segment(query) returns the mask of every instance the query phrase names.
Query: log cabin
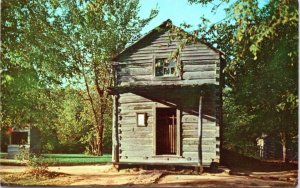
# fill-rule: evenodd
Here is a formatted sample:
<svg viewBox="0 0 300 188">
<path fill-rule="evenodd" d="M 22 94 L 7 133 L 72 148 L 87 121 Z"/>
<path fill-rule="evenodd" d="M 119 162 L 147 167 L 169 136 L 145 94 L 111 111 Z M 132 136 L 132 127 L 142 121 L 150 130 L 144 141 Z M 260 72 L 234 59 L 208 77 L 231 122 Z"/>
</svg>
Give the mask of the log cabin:
<svg viewBox="0 0 300 188">
<path fill-rule="evenodd" d="M 114 86 L 110 89 L 113 96 L 113 145 L 112 159 L 115 164 L 122 165 L 136 164 L 141 165 L 164 165 L 204 167 L 219 163 L 220 159 L 222 116 L 221 117 L 223 77 L 222 71 L 225 62 L 223 53 L 211 46 L 199 40 L 186 45 L 174 59 L 169 55 L 175 51 L 181 43 L 180 39 L 171 37 L 171 27 L 175 27 L 169 19 L 160 25 L 126 48 L 112 59 L 114 74 Z"/>
</svg>

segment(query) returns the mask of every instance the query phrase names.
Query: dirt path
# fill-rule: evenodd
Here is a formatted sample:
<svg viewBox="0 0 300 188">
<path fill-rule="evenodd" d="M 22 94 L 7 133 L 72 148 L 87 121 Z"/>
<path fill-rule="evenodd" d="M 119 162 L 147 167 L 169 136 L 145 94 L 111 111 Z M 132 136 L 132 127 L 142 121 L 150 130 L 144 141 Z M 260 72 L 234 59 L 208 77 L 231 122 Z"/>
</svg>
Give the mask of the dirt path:
<svg viewBox="0 0 300 188">
<path fill-rule="evenodd" d="M 148 170 L 126 169 L 118 172 L 112 165 L 90 165 L 88 166 L 65 166 L 49 167 L 50 171 L 65 173 L 65 175 L 57 177 L 51 180 L 43 182 L 43 185 L 61 185 L 84 186 L 101 185 L 146 186 L 169 186 L 180 187 L 184 186 L 201 187 L 218 187 L 223 186 L 227 187 L 262 186 L 294 186 L 296 181 L 297 171 L 267 172 L 254 172 L 247 176 L 242 176 L 230 175 L 226 172 L 216 174 L 208 173 L 204 173 L 201 175 L 183 175 L 166 173 L 166 171 L 158 170 Z M 0 171 L 1 174 L 6 173 L 13 173 L 25 171 L 25 167 L 17 166 L 1 166 Z"/>
<path fill-rule="evenodd" d="M 185 186 L 198 187 L 241 187 L 256 186 L 260 187 L 265 186 L 276 186 L 281 187 L 286 186 L 290 186 L 295 185 L 291 182 L 275 180 L 263 179 L 258 179 L 253 177 L 247 176 L 220 175 L 204 174 L 200 176 L 198 175 L 169 175 L 162 178 L 160 180 L 157 185 L 181 187 Z"/>
</svg>

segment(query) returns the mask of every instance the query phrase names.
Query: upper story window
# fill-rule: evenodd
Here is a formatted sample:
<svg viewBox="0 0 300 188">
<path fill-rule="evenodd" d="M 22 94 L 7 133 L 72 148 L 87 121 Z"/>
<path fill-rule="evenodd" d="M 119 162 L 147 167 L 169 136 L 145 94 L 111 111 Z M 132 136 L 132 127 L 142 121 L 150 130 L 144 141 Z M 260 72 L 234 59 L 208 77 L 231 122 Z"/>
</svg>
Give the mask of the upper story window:
<svg viewBox="0 0 300 188">
<path fill-rule="evenodd" d="M 170 59 L 172 60 L 165 58 L 158 58 L 156 59 L 155 60 L 155 76 L 175 76 L 176 72 L 176 59 Z"/>
</svg>

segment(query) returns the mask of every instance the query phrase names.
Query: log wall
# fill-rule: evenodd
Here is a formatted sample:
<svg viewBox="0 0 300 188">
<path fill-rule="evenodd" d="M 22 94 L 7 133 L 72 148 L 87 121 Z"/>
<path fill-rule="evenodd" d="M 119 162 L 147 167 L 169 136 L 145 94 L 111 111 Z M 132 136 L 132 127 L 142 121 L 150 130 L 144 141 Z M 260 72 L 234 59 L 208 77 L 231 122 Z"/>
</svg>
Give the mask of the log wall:
<svg viewBox="0 0 300 188">
<path fill-rule="evenodd" d="M 199 90 L 177 89 L 148 90 L 146 93 L 137 91 L 120 94 L 117 103 L 117 122 L 119 163 L 160 163 L 164 164 L 169 163 L 194 164 L 198 164 L 198 108 L 200 95 L 204 96 L 203 100 L 202 129 L 202 154 L 203 164 L 208 165 L 212 162 L 219 162 L 220 156 L 220 131 L 219 124 L 221 116 L 219 110 L 221 106 L 220 67 L 220 53 L 201 43 L 187 45 L 181 52 L 178 57 L 179 67 L 177 76 L 171 77 L 154 77 L 154 63 L 156 58 L 168 58 L 171 53 L 175 51 L 179 43 L 179 40 L 170 40 L 168 30 L 166 29 L 161 31 L 153 32 L 144 38 L 142 42 L 137 43 L 134 48 L 130 48 L 115 59 L 117 63 L 116 68 L 116 86 L 143 86 L 148 87 L 162 85 L 179 85 L 184 86 L 210 84 L 216 86 L 214 90 L 205 92 L 205 94 L 200 94 Z M 180 128 L 179 132 L 180 138 L 179 143 L 180 147 L 176 155 L 172 156 L 158 156 L 155 152 L 155 130 L 156 120 L 155 115 L 157 107 L 174 107 L 180 111 L 179 120 Z M 147 113 L 147 125 L 139 128 L 136 124 L 136 113 Z"/>
<path fill-rule="evenodd" d="M 141 43 L 136 44 L 135 48 L 128 51 L 120 56 L 117 60 L 119 64 L 117 67 L 117 84 L 120 86 L 145 85 L 182 85 L 219 84 L 220 66 L 220 53 L 201 43 L 189 44 L 184 48 L 178 57 L 178 61 L 182 66 L 181 71 L 178 65 L 177 71 L 178 73 L 176 77 L 155 77 L 153 64 L 154 64 L 156 58 L 167 58 L 177 49 L 179 42 L 178 40 L 172 40 L 168 37 L 171 35 L 168 30 L 159 32 L 155 32 L 146 37 Z"/>
</svg>

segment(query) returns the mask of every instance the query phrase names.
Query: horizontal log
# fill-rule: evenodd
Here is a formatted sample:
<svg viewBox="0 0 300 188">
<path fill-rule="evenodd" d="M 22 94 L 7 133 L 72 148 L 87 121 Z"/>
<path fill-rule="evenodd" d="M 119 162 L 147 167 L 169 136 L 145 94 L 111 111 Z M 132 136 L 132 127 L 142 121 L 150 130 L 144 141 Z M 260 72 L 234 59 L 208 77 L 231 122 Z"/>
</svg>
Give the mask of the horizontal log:
<svg viewBox="0 0 300 188">
<path fill-rule="evenodd" d="M 123 138 L 151 138 L 153 135 L 153 133 L 143 133 L 145 132 L 141 133 L 136 132 L 132 133 L 126 132 L 126 134 L 121 134 L 118 136 L 122 139 Z"/>
<path fill-rule="evenodd" d="M 180 55 L 182 56 L 180 57 L 185 56 L 201 55 L 209 54 L 207 55 L 219 55 L 213 51 L 213 50 L 200 47 L 201 48 L 197 48 L 196 50 L 183 49 Z"/>
<path fill-rule="evenodd" d="M 129 111 L 131 112 L 119 114 L 119 120 L 121 120 L 125 118 L 136 118 L 137 114 L 137 112 L 135 111 Z M 151 109 L 147 110 L 144 110 L 140 113 L 146 113 L 147 117 L 149 117 L 153 116 L 153 113 Z"/>
<path fill-rule="evenodd" d="M 203 156 L 202 159 L 202 163 L 205 165 L 209 166 L 211 162 L 215 162 L 219 160 L 220 159 L 215 159 L 217 158 L 212 155 L 208 156 Z M 198 163 L 198 159 L 199 160 L 197 156 L 191 156 L 193 157 L 188 156 L 184 158 L 189 159 L 188 161 L 193 162 L 193 161 L 197 161 Z"/>
<path fill-rule="evenodd" d="M 182 117 L 182 121 L 183 123 L 187 122 L 196 123 L 198 122 L 198 116 L 192 115 L 183 115 Z"/>
<path fill-rule="evenodd" d="M 198 151 L 190 152 L 183 151 L 182 155 L 183 157 L 187 157 L 198 158 Z"/>
<path fill-rule="evenodd" d="M 140 110 L 128 110 L 130 111 L 126 110 L 128 111 L 124 110 L 120 111 L 119 115 L 119 119 L 122 119 L 126 117 L 135 117 L 137 113 L 146 113 L 147 115 L 147 117 L 153 116 L 153 110 L 151 109 L 142 109 Z"/>
<path fill-rule="evenodd" d="M 187 159 L 180 157 L 181 158 L 169 157 L 161 158 L 157 158 L 150 156 L 129 156 L 123 157 L 123 155 L 120 159 L 120 162 L 125 163 L 136 163 L 153 164 L 163 164 L 167 165 L 169 164 L 178 166 L 179 165 L 197 165 L 197 161 L 196 160 L 192 161 L 193 160 L 187 161 Z"/>
<path fill-rule="evenodd" d="M 216 65 L 212 64 L 203 64 L 205 65 L 200 64 L 198 65 L 184 65 L 183 67 L 183 71 L 186 72 L 193 72 L 208 71 L 216 71 Z"/>
<path fill-rule="evenodd" d="M 187 61 L 182 61 L 184 66 L 189 65 L 217 65 L 215 64 L 219 61 L 217 60 L 191 60 Z"/>
<path fill-rule="evenodd" d="M 173 46 L 169 46 L 168 48 L 164 49 L 164 51 L 159 48 L 158 48 L 155 46 L 149 46 L 140 48 L 135 51 L 135 53 L 141 54 L 146 53 L 146 54 L 149 53 L 156 54 L 154 53 L 163 52 L 169 52 L 174 50 L 178 47 L 175 45 Z"/>
<path fill-rule="evenodd" d="M 121 71 L 118 71 L 118 76 L 123 76 L 140 75 L 152 75 L 153 70 L 152 65 L 147 64 L 145 67 L 137 68 L 122 68 Z"/>
<path fill-rule="evenodd" d="M 205 153 L 215 153 L 216 151 L 216 145 L 202 145 L 202 152 Z M 183 152 L 197 152 L 198 150 L 198 145 L 183 145 Z"/>
<path fill-rule="evenodd" d="M 125 105 L 125 104 L 117 108 L 122 112 L 122 111 L 125 112 L 137 110 L 148 110 L 153 108 L 153 104 L 151 103 L 147 103 L 149 104 L 135 104 Z"/>
<path fill-rule="evenodd" d="M 188 147 L 190 145 L 198 145 L 199 141 L 198 137 L 194 137 L 196 138 L 184 138 L 182 142 L 183 145 Z M 216 146 L 217 144 L 216 139 L 214 138 L 202 138 L 202 145 L 211 146 L 209 145 Z"/>
<path fill-rule="evenodd" d="M 218 60 L 219 57 L 215 55 L 211 54 L 212 55 L 208 54 L 210 55 L 200 55 L 196 56 L 198 55 L 190 56 L 182 56 L 179 58 L 183 61 L 188 61 L 203 60 Z"/>
<path fill-rule="evenodd" d="M 165 37 L 161 38 L 161 37 L 153 41 L 151 41 L 151 46 L 154 46 L 154 44 L 158 44 L 156 45 L 163 44 L 163 45 L 166 44 L 172 45 L 176 46 L 180 44 L 180 41 L 178 40 L 172 40 L 172 39 L 168 37 Z"/>
<path fill-rule="evenodd" d="M 215 130 L 202 130 L 202 138 L 215 138 L 219 136 L 219 132 L 218 134 Z M 191 130 L 193 131 L 187 130 L 183 130 L 182 137 L 185 138 L 197 138 L 198 136 L 198 135 L 197 131 Z"/>
<path fill-rule="evenodd" d="M 202 133 L 202 138 L 215 138 L 219 136 L 219 134 L 220 133 L 216 132 L 216 130 L 203 130 Z"/>
<path fill-rule="evenodd" d="M 148 131 L 152 130 L 152 128 L 154 125 L 154 123 L 147 123 L 146 126 L 137 126 L 136 122 L 135 124 L 118 124 L 119 130 L 121 130 L 121 131 L 126 128 L 126 129 L 131 130 L 129 129 L 133 130 L 137 130 L 137 128 L 140 128 L 146 130 L 150 130 Z"/>
<path fill-rule="evenodd" d="M 146 59 L 129 59 L 129 56 L 127 59 L 127 57 L 121 60 L 118 61 L 123 62 L 125 63 L 123 64 L 128 64 L 138 66 L 140 66 L 145 67 L 148 63 L 148 65 L 153 63 L 153 62 L 152 58 Z"/>
<path fill-rule="evenodd" d="M 139 130 L 135 129 L 120 129 L 119 131 L 119 135 L 124 135 L 122 136 L 127 135 L 135 135 L 140 134 L 147 135 L 152 134 L 152 129 L 148 129 L 144 127 L 138 127 L 141 128 L 145 128 L 143 129 L 137 129 Z"/>
<path fill-rule="evenodd" d="M 131 56 L 125 58 L 127 59 L 123 58 L 125 59 L 120 59 L 120 61 L 125 61 L 140 60 L 151 60 L 152 58 L 152 57 L 150 54 L 149 56 L 145 56 L 137 57 Z"/>
<path fill-rule="evenodd" d="M 152 137 L 150 138 L 124 138 L 122 137 L 119 141 L 120 144 L 130 144 L 134 143 L 134 144 L 138 143 L 142 145 L 149 145 L 153 143 Z"/>
<path fill-rule="evenodd" d="M 182 133 L 183 138 L 190 138 L 195 137 L 193 138 L 198 138 L 198 131 L 194 130 L 183 130 Z M 185 137 L 187 136 L 192 136 L 190 137 Z"/>
<path fill-rule="evenodd" d="M 195 145 L 199 143 L 199 139 L 197 138 L 193 138 L 189 139 L 185 138 L 182 140 L 182 145 Z"/>
<path fill-rule="evenodd" d="M 160 36 L 160 37 L 150 42 L 152 43 L 151 44 L 167 43 L 179 44 L 180 42 L 180 41 L 175 39 L 175 40 L 170 37 L 171 36 Z"/>
<path fill-rule="evenodd" d="M 153 151 L 153 146 L 151 145 L 137 145 L 136 143 L 126 144 L 125 145 L 124 143 L 120 145 L 119 150 L 120 148 L 120 153 L 125 152 L 137 152 L 142 150 L 144 151 L 148 151 L 152 153 Z"/>
<path fill-rule="evenodd" d="M 119 82 L 119 85 L 122 86 L 147 86 L 154 85 L 152 86 L 161 85 L 197 85 L 208 84 L 212 84 L 219 85 L 219 82 L 215 79 L 202 79 L 200 80 L 179 80 L 161 81 L 157 80 L 139 81 L 126 81 Z"/>
<path fill-rule="evenodd" d="M 149 157 L 153 155 L 153 151 L 151 150 L 138 150 L 134 151 L 124 151 L 120 152 L 120 154 L 119 155 L 123 157 L 127 156 L 128 157 L 132 157 L 130 156 L 136 157 L 140 156 L 142 157 L 147 156 Z"/>
<path fill-rule="evenodd" d="M 196 122 L 183 122 L 182 127 L 186 129 L 194 129 L 198 127 L 198 121 Z M 216 125 L 216 123 L 215 122 L 211 122 L 205 121 L 205 123 L 202 119 L 202 127 L 205 128 L 210 128 L 215 129 Z"/>
<path fill-rule="evenodd" d="M 205 71 L 201 72 L 184 72 L 183 75 L 183 79 L 188 80 L 204 79 L 215 79 L 216 77 L 216 72 L 214 71 Z"/>
<path fill-rule="evenodd" d="M 191 45 L 184 46 L 186 47 L 183 49 L 183 52 L 197 51 L 196 52 L 200 50 L 212 50 L 205 45 L 201 45 L 193 44 Z"/>
<path fill-rule="evenodd" d="M 182 124 L 182 129 L 185 130 L 197 130 L 198 128 L 198 127 L 197 123 L 185 124 L 186 123 Z"/>
<path fill-rule="evenodd" d="M 197 152 L 198 150 L 198 145 L 197 144 L 195 145 L 183 145 L 182 147 L 182 151 L 185 152 Z"/>
<path fill-rule="evenodd" d="M 153 61 L 147 60 L 131 61 L 124 60 L 122 61 L 118 61 L 117 71 L 119 71 L 123 68 L 125 67 L 138 68 L 146 67 L 147 66 L 152 65 Z"/>
<path fill-rule="evenodd" d="M 137 95 L 133 96 L 123 97 L 120 97 L 119 102 L 119 103 L 123 104 L 132 103 L 138 103 L 151 102 L 151 100 Z"/>
<path fill-rule="evenodd" d="M 219 83 L 215 80 L 217 79 L 207 78 L 202 78 L 204 79 L 192 80 L 183 80 L 183 83 L 181 84 L 186 85 L 197 85 L 208 84 L 212 84 L 219 85 Z"/>
<path fill-rule="evenodd" d="M 151 74 L 147 75 L 138 75 L 122 76 L 118 76 L 118 81 L 123 82 L 130 82 L 141 81 L 145 81 L 152 80 L 153 76 L 154 75 Z"/>
<path fill-rule="evenodd" d="M 139 107 L 143 107 L 145 106 L 146 108 L 151 107 L 153 106 L 154 102 L 150 100 L 148 102 L 138 103 L 133 103 L 119 104 L 119 108 L 124 108 Z"/>
</svg>

